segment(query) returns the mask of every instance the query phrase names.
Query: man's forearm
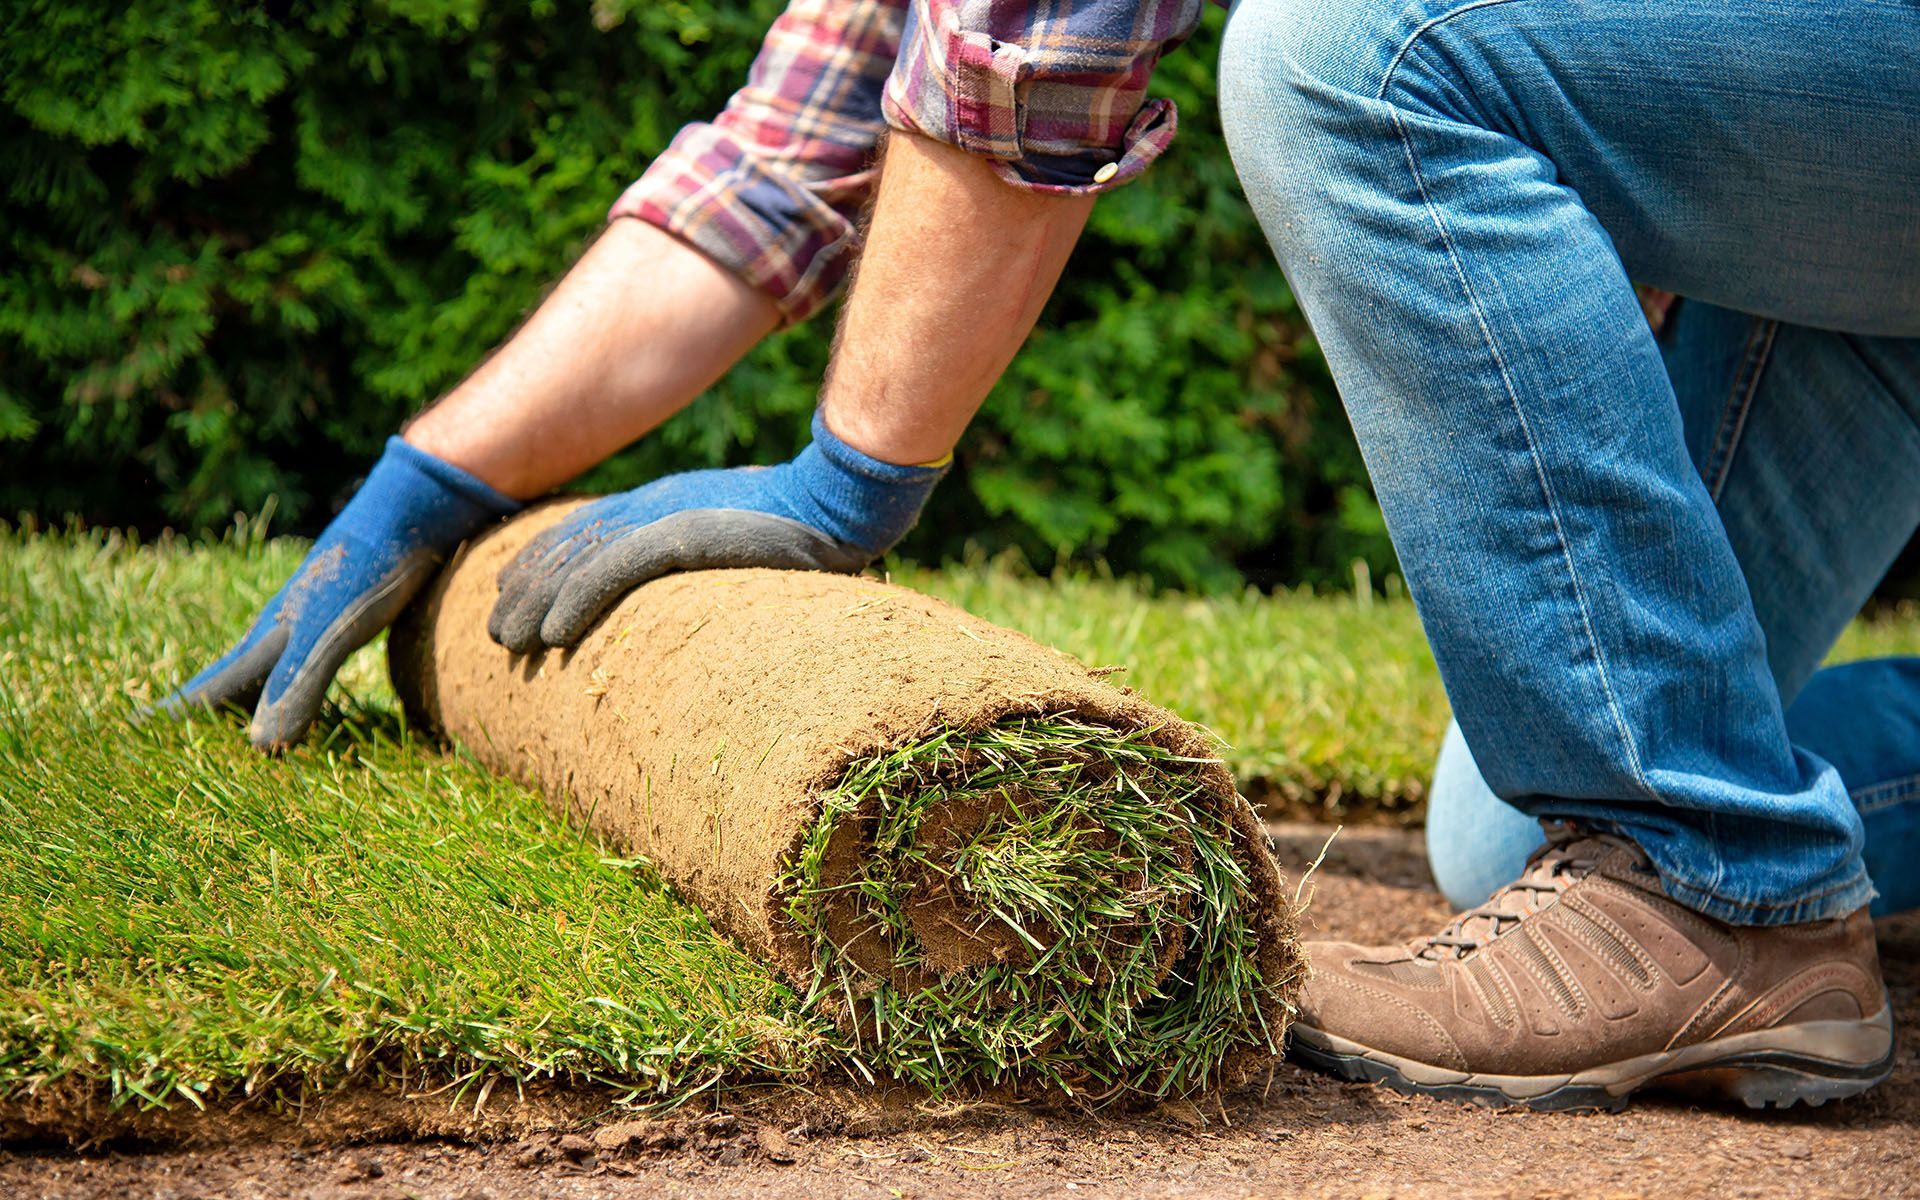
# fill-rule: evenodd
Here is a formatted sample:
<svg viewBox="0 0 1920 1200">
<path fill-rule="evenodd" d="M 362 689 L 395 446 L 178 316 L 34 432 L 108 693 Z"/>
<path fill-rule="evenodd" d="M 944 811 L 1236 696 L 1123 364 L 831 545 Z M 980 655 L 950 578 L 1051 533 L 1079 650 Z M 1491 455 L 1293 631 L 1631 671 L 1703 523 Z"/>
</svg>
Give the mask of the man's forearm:
<svg viewBox="0 0 1920 1200">
<path fill-rule="evenodd" d="M 824 396 L 825 420 L 836 436 L 877 459 L 902 464 L 934 461 L 949 452 L 1036 322 L 1092 209 L 1092 196 L 1045 196 L 1022 191 L 999 179 L 983 160 L 915 135 L 895 134 L 889 144 L 876 206 L 843 320 Z"/>
<path fill-rule="evenodd" d="M 697 250 L 637 219 L 615 221 L 520 330 L 497 353 L 404 432 L 407 442 L 472 473 L 507 495 L 523 499 L 538 495 L 572 478 L 661 423 L 693 399 L 779 323 L 775 303 Z"/>
</svg>

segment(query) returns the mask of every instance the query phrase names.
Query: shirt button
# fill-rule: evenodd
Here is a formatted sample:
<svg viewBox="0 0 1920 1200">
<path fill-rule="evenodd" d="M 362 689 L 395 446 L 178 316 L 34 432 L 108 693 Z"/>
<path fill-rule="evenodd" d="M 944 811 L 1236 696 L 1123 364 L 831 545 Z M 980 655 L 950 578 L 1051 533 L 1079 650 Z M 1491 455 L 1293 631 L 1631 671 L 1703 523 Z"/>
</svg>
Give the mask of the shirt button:
<svg viewBox="0 0 1920 1200">
<path fill-rule="evenodd" d="M 1119 170 L 1119 164 L 1110 162 L 1098 168 L 1093 178 L 1096 184 L 1105 184 L 1116 176 Z"/>
</svg>

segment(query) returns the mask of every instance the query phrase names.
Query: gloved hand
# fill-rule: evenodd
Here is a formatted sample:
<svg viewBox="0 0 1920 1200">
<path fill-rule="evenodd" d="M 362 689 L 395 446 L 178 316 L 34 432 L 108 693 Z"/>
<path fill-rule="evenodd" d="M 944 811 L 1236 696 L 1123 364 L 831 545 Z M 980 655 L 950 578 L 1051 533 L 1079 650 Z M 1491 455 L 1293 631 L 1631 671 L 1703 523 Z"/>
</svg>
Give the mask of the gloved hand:
<svg viewBox="0 0 1920 1200">
<path fill-rule="evenodd" d="M 521 507 L 474 476 L 394 437 L 352 500 L 322 534 L 287 584 L 270 600 L 239 644 L 156 706 L 159 712 L 174 713 L 195 706 L 247 705 L 259 697 L 248 731 L 252 744 L 264 750 L 282 750 L 302 740 L 317 715 L 327 687 L 346 658 L 394 620 L 444 556 L 468 536 Z"/>
<path fill-rule="evenodd" d="M 816 412 L 812 443 L 791 462 L 777 466 L 698 471 L 664 477 L 636 490 L 590 502 L 528 543 L 498 575 L 499 596 L 487 626 L 492 639 L 517 653 L 576 644 L 595 620 L 633 587 L 670 571 L 730 567 L 762 567 L 857 572 L 885 553 L 910 529 L 947 466 L 900 466 L 873 459 L 836 438 Z"/>
</svg>

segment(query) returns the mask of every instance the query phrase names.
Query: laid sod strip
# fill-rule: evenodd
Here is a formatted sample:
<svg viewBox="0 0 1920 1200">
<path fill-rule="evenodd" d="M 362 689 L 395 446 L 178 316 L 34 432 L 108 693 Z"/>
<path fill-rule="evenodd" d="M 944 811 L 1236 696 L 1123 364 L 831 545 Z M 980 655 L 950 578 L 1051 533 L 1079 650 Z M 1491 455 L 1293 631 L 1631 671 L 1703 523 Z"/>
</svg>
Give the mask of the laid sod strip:
<svg viewBox="0 0 1920 1200">
<path fill-rule="evenodd" d="M 569 827 L 530 792 L 406 736 L 375 657 L 348 671 L 364 702 L 342 691 L 311 746 L 272 761 L 249 750 L 240 724 L 223 718 L 131 725 L 131 703 L 223 646 L 263 591 L 298 560 L 297 546 L 139 550 L 109 541 L 0 537 L 0 1099 L 109 1097 L 141 1106 L 223 1103 L 238 1093 L 296 1098 L 359 1080 L 396 1093 L 433 1093 L 436 1112 L 511 1095 L 522 1082 L 599 1080 L 643 1103 L 674 1103 L 720 1082 L 808 1077 L 832 1055 L 800 996 L 664 889 L 655 874 Z"/>
<path fill-rule="evenodd" d="M 573 830 L 533 792 L 407 734 L 377 646 L 351 660 L 312 744 L 272 762 L 247 749 L 241 725 L 218 718 L 132 727 L 126 716 L 223 650 L 304 554 L 305 544 L 244 529 L 224 542 L 139 544 L 108 536 L 0 531 L 0 1098 L 106 1095 L 142 1108 L 146 1094 L 182 1110 L 232 1094 L 315 1091 L 374 1077 L 467 1110 L 491 1082 L 495 1099 L 547 1071 L 610 1078 L 666 1103 L 716 1082 L 842 1076 L 841 1032 L 757 956 L 742 953 L 628 855 Z M 1201 600 L 1092 577 L 1031 578 L 991 564 L 901 574 L 908 582 L 1100 664 L 1128 664 L 1124 679 L 1217 730 L 1240 756 L 1304 747 L 1291 780 L 1304 791 L 1326 780 L 1352 795 L 1374 780 L 1417 776 L 1445 706 L 1407 604 L 1294 594 Z M 1909 605 L 1851 626 L 1835 657 L 1920 653 L 1920 614 Z M 967 878 L 1006 908 L 1045 874 L 1045 861 L 1010 844 L 1006 871 L 975 854 Z M 1045 923 L 1015 911 L 1039 935 Z"/>
<path fill-rule="evenodd" d="M 876 1077 L 908 1077 L 939 1091 L 979 1083 L 1064 1090 L 1091 1102 L 1190 1094 L 1279 1043 L 1301 978 L 1291 905 L 1257 819 L 1199 730 L 1032 640 L 901 586 L 815 572 L 757 570 L 684 572 L 634 588 L 567 652 L 515 657 L 484 633 L 501 565 L 564 512 L 556 505 L 505 524 L 466 548 L 391 635 L 394 682 L 408 710 L 500 771 L 539 787 L 554 807 L 648 860 L 722 931 L 767 960 L 830 1015 L 851 1063 Z"/>
<path fill-rule="evenodd" d="M 1258 1000 L 1265 990 L 1253 917 L 1260 902 L 1231 846 L 1231 833 L 1202 787 L 1168 751 L 1140 737 L 1063 718 L 1017 720 L 964 735 L 946 732 L 855 765 L 825 800 L 794 867 L 779 883 L 788 914 L 814 945 L 814 993 L 842 1006 L 863 1059 L 934 1089 L 1026 1075 L 1093 1099 L 1116 1093 L 1183 1094 L 1206 1087 L 1237 1050 L 1275 1050 L 1275 1035 Z M 945 901 L 974 916 L 968 934 L 992 942 L 999 961 L 943 977 L 919 937 L 913 906 Z M 855 892 L 866 924 L 855 936 L 874 936 L 890 950 L 888 970 L 870 970 L 841 949 L 831 915 L 834 900 Z M 830 846 L 852 826 L 865 851 L 852 880 L 826 882 Z M 934 844 L 921 835 L 936 812 L 957 809 L 978 815 L 972 829 Z"/>
<path fill-rule="evenodd" d="M 31 753 L 34 729 L 9 702 L 0 702 L 0 772 L 31 770 L 42 785 L 0 794 L 0 958 L 0 1086 L 37 1090 L 86 1079 L 147 1102 L 200 1099 L 209 1089 L 282 1085 L 304 1092 L 374 1075 L 421 1090 L 560 1077 L 604 1082 L 640 1100 L 686 1096 L 722 1076 L 782 1075 L 808 1067 L 821 1040 L 795 997 L 656 884 L 608 861 L 608 852 L 556 825 L 527 797 L 465 769 L 435 770 L 400 746 L 360 740 L 353 757 L 316 764 L 298 796 L 212 745 L 235 737 L 231 726 L 129 736 L 93 726 L 60 754 Z M 140 785 L 115 768 L 124 757 L 175 765 L 187 778 Z"/>
</svg>

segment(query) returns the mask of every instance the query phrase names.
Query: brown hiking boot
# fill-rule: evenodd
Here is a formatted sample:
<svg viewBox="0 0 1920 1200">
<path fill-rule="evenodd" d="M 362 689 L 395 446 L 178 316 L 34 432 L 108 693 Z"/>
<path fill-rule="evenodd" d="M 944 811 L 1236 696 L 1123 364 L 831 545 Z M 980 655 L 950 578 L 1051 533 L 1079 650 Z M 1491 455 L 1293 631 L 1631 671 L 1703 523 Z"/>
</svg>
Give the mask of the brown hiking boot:
<svg viewBox="0 0 1920 1200">
<path fill-rule="evenodd" d="M 1630 1093 L 1651 1084 L 1739 1099 L 1751 1107 L 1815 1104 L 1865 1091 L 1892 1072 L 1893 1024 L 1866 909 L 1840 919 L 1777 927 L 1733 926 L 1697 913 L 1669 899 L 1642 850 L 1627 840 L 1555 823 L 1522 877 L 1433 937 L 1404 947 L 1372 948 L 1325 942 L 1305 947 L 1312 969 L 1293 1028 L 1290 1053 L 1298 1062 L 1351 1079 L 1382 1081 L 1401 1090 L 1543 1109 L 1623 1108 Z"/>
</svg>

